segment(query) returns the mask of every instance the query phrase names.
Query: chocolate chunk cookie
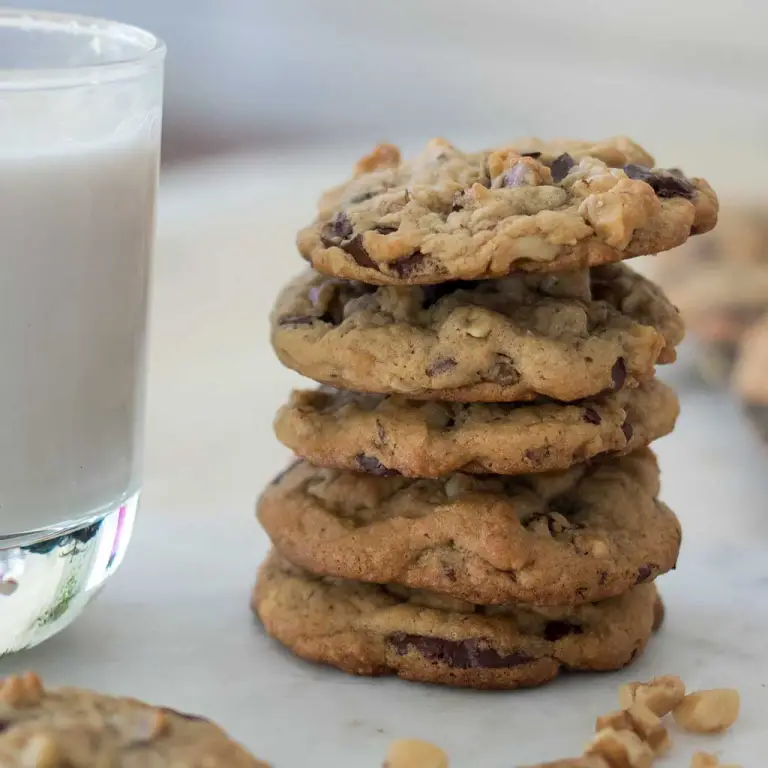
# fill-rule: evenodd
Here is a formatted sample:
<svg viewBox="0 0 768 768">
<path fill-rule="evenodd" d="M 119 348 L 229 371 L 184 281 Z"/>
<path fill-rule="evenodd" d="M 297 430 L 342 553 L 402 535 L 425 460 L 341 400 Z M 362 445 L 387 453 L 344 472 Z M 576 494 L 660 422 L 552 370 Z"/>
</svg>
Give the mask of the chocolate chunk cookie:
<svg viewBox="0 0 768 768">
<path fill-rule="evenodd" d="M 674 258 L 658 260 L 653 266 L 653 274 L 679 309 L 683 318 L 699 343 L 699 367 L 707 380 L 720 384 L 727 382 L 736 359 L 740 340 L 746 330 L 768 310 L 768 206 L 728 206 L 721 210 L 717 229 L 703 237 L 690 240 L 675 253 Z"/>
<path fill-rule="evenodd" d="M 298 234 L 298 250 L 317 270 L 329 275 L 377 284 L 407 285 L 436 283 L 458 279 L 485 279 L 505 276 L 515 271 L 552 272 L 591 266 L 669 249 L 684 242 L 691 234 L 710 231 L 717 221 L 718 200 L 706 180 L 686 178 L 680 171 L 653 169 L 653 158 L 631 141 L 621 137 L 594 144 L 586 142 L 543 142 L 531 139 L 487 151 L 466 154 L 440 138 L 431 141 L 421 155 L 410 162 L 403 161 L 396 147 L 382 144 L 357 164 L 352 179 L 322 196 L 316 221 Z"/>
<path fill-rule="evenodd" d="M 106 768 L 110 766 L 125 768 L 267 768 L 266 764 L 255 759 L 214 724 L 200 717 L 142 703 L 133 699 L 115 698 L 93 692 L 69 688 L 45 690 L 36 675 L 29 673 L 0 680 L 0 764 L 5 768 Z"/>
<path fill-rule="evenodd" d="M 609 598 L 674 567 L 680 544 L 680 526 L 674 514 L 658 500 L 659 474 L 654 455 L 646 448 L 635 453 L 579 464 L 564 472 L 513 476 L 479 476 L 457 473 L 438 479 L 413 479 L 317 468 L 301 460 L 279 476 L 261 496 L 257 516 L 279 552 L 294 563 L 320 574 L 427 589 L 483 605 L 525 601 L 539 605 L 570 605 Z"/>
<path fill-rule="evenodd" d="M 325 663 L 357 675 L 395 674 L 409 680 L 475 688 L 506 689 L 539 685 L 555 678 L 561 670 L 614 670 L 628 665 L 644 647 L 663 612 L 654 584 L 640 585 L 611 600 L 569 608 L 536 608 L 513 605 L 481 606 L 423 591 L 368 584 L 313 575 L 272 554 L 262 567 L 251 604 L 269 634 L 306 660 Z"/>
<path fill-rule="evenodd" d="M 739 357 L 734 373 L 734 386 L 743 404 L 748 417 L 762 438 L 768 443 L 768 312 L 762 320 L 747 332 L 742 341 Z"/>
<path fill-rule="evenodd" d="M 678 312 L 653 284 L 624 265 L 616 264 L 559 275 L 517 275 L 494 281 L 403 287 L 375 287 L 359 282 L 328 279 L 312 271 L 292 281 L 282 292 L 272 315 L 272 344 L 284 365 L 322 383 L 358 391 L 399 394 L 417 398 L 463 401 L 527 401 L 539 395 L 565 401 L 577 400 L 652 377 L 655 363 L 671 362 L 684 331 Z"/>
<path fill-rule="evenodd" d="M 295 453 L 318 466 L 413 477 L 438 477 L 453 472 L 519 474 L 566 469 L 574 464 L 607 452 L 629 453 L 672 431 L 680 408 L 674 391 L 657 380 L 650 380 L 637 387 L 571 404 L 553 402 L 473 404 L 410 400 L 395 396 L 363 394 L 326 387 L 293 392 L 290 402 L 279 411 L 275 424 L 276 436 Z"/>
</svg>

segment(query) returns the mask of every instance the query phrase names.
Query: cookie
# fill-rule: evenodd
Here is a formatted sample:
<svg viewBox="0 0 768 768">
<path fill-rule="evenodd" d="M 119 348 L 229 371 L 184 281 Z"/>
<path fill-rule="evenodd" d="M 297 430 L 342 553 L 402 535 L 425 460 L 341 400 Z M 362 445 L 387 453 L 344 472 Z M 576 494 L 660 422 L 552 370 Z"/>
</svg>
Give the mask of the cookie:
<svg viewBox="0 0 768 768">
<path fill-rule="evenodd" d="M 707 380 L 720 383 L 728 380 L 738 353 L 739 342 L 746 330 L 768 310 L 768 206 L 737 206 L 731 205 L 721 209 L 717 229 L 703 237 L 692 239 L 676 251 L 673 258 L 653 262 L 652 275 L 663 287 L 671 301 L 680 309 L 681 315 L 699 343 L 698 365 Z"/>
<path fill-rule="evenodd" d="M 310 271 L 286 285 L 272 314 L 272 343 L 283 364 L 319 382 L 351 390 L 455 401 L 518 401 L 543 396 L 565 401 L 577 400 L 652 377 L 655 363 L 671 362 L 684 330 L 677 310 L 652 283 L 623 265 L 617 264 L 558 275 L 517 275 L 494 281 L 449 283 L 437 286 L 375 287 L 364 283 L 329 279 Z"/>
<path fill-rule="evenodd" d="M 629 389 L 568 405 L 554 402 L 470 404 L 405 399 L 397 396 L 364 394 L 324 387 L 314 390 L 295 391 L 275 418 L 276 437 L 296 454 L 319 466 L 412 477 L 437 477 L 457 471 L 473 473 L 518 474 L 566 469 L 574 464 L 607 452 L 627 453 L 673 431 L 680 407 L 674 391 L 655 379 Z"/>
<path fill-rule="evenodd" d="M 94 692 L 69 688 L 45 690 L 36 674 L 28 673 L 18 677 L 7 677 L 0 682 L 0 764 L 5 768 L 28 768 L 32 766 L 51 768 L 98 768 L 110 766 L 125 768 L 267 768 L 266 764 L 255 759 L 210 721 L 170 709 L 151 706 L 133 699 L 111 697 Z"/>
<path fill-rule="evenodd" d="M 659 490 L 659 472 L 654 455 L 646 448 L 635 453 L 578 464 L 565 472 L 512 476 L 481 476 L 455 473 L 439 479 L 414 479 L 317 468 L 301 460 L 277 477 L 262 495 L 258 505 L 258 518 L 279 552 L 295 564 L 319 574 L 426 589 L 480 604 L 528 602 L 540 605 L 569 605 L 613 597 L 674 567 L 679 550 L 681 533 L 675 514 L 655 498 Z"/>
<path fill-rule="evenodd" d="M 734 387 L 741 400 L 749 419 L 763 439 L 768 443 L 768 312 L 761 321 L 751 328 L 743 338 L 733 378 Z"/>
<path fill-rule="evenodd" d="M 251 605 L 269 634 L 305 660 L 328 664 L 355 675 L 397 675 L 407 680 L 486 689 L 509 689 L 539 685 L 555 678 L 561 670 L 615 670 L 628 665 L 643 648 L 663 614 L 656 588 L 651 584 L 641 585 L 602 603 L 568 608 L 537 608 L 514 605 L 482 606 L 422 591 L 317 576 L 293 566 L 273 553 L 261 568 Z"/>
<path fill-rule="evenodd" d="M 663 251 L 682 244 L 691 234 L 707 232 L 716 224 L 718 201 L 706 180 L 686 178 L 680 171 L 653 169 L 653 158 L 630 140 L 620 137 L 601 142 L 543 142 L 533 139 L 487 151 L 466 154 L 442 139 L 431 140 L 422 154 L 411 162 L 403 161 L 396 147 L 382 144 L 357 164 L 352 179 L 322 195 L 316 220 L 298 234 L 298 249 L 314 268 L 328 275 L 371 283 L 398 285 L 431 284 L 458 279 L 485 279 L 502 277 L 516 271 L 549 272 L 575 269 Z"/>
</svg>

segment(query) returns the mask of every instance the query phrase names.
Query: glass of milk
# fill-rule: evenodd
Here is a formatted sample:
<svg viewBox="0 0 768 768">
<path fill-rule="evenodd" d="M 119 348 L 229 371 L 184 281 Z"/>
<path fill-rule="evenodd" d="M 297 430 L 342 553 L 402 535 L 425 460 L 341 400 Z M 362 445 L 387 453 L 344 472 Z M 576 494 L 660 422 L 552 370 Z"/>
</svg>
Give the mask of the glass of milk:
<svg viewBox="0 0 768 768">
<path fill-rule="evenodd" d="M 162 107 L 164 44 L 150 34 L 130 26 L 87 18 L 0 9 L 0 654 L 37 644 L 70 623 L 119 565 L 129 540 L 140 493 L 148 284 L 153 240 Z"/>
</svg>

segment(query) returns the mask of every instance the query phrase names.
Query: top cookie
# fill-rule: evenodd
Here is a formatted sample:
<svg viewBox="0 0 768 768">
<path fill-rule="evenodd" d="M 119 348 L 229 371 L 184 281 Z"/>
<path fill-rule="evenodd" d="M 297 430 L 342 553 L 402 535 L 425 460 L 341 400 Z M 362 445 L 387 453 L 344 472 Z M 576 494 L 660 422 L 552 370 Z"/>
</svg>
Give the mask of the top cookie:
<svg viewBox="0 0 768 768">
<path fill-rule="evenodd" d="M 105 768 L 113 766 L 124 768 L 267 768 L 266 764 L 256 760 L 215 725 L 205 719 L 164 708 L 157 708 L 132 699 L 110 697 L 93 692 L 71 688 L 45 690 L 36 674 L 29 673 L 0 680 L 0 765 L 4 768 Z"/>
<path fill-rule="evenodd" d="M 486 279 L 504 276 L 516 271 L 554 271 L 580 268 L 666 250 L 681 244 L 691 235 L 711 230 L 717 221 L 718 202 L 714 192 L 704 179 L 688 179 L 676 170 L 653 169 L 653 158 L 627 138 L 619 137 L 596 143 L 565 141 L 546 143 L 531 138 L 492 150 L 465 154 L 442 139 L 431 140 L 422 154 L 411 162 L 403 161 L 397 148 L 383 144 L 357 163 L 352 179 L 322 195 L 316 220 L 298 233 L 299 252 L 321 273 L 376 284 L 432 284 L 457 279 Z"/>
</svg>

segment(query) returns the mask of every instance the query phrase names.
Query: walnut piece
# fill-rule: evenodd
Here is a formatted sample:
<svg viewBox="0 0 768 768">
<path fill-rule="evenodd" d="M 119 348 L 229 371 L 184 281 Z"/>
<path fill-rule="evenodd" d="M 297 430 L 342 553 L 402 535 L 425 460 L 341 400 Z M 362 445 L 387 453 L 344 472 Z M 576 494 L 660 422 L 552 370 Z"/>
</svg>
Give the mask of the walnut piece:
<svg viewBox="0 0 768 768">
<path fill-rule="evenodd" d="M 666 728 L 658 716 L 643 704 L 636 703 L 626 710 L 620 710 L 597 718 L 596 725 L 596 731 L 611 729 L 618 731 L 626 730 L 634 732 L 639 738 L 650 746 L 656 756 L 666 753 L 671 747 L 671 742 Z"/>
<path fill-rule="evenodd" d="M 633 682 L 621 687 L 619 693 L 620 706 L 624 709 L 628 709 L 635 703 L 642 704 L 655 714 L 660 717 L 672 711 L 683 699 L 685 695 L 685 685 L 679 677 L 672 675 L 667 675 L 654 678 L 647 683 Z"/>
<path fill-rule="evenodd" d="M 698 751 L 691 758 L 690 768 L 741 768 L 733 764 L 721 764 L 716 756 L 712 754 Z"/>
<path fill-rule="evenodd" d="M 440 748 L 428 742 L 410 739 L 401 739 L 390 744 L 384 764 L 384 768 L 448 768 L 448 757 Z"/>
<path fill-rule="evenodd" d="M 739 693 L 734 689 L 714 689 L 692 693 L 686 696 L 673 710 L 673 716 L 677 724 L 683 729 L 696 733 L 718 733 L 726 730 L 733 725 L 739 715 L 740 703 Z"/>
<path fill-rule="evenodd" d="M 529 766 L 526 768 L 612 768 L 603 758 L 598 755 L 585 755 L 577 758 L 567 758 L 533 766 Z"/>
<path fill-rule="evenodd" d="M 611 768 L 650 768 L 654 758 L 653 749 L 631 730 L 615 730 L 611 728 L 606 728 L 597 733 L 585 751 L 589 755 L 598 755 L 604 758 Z"/>
</svg>

